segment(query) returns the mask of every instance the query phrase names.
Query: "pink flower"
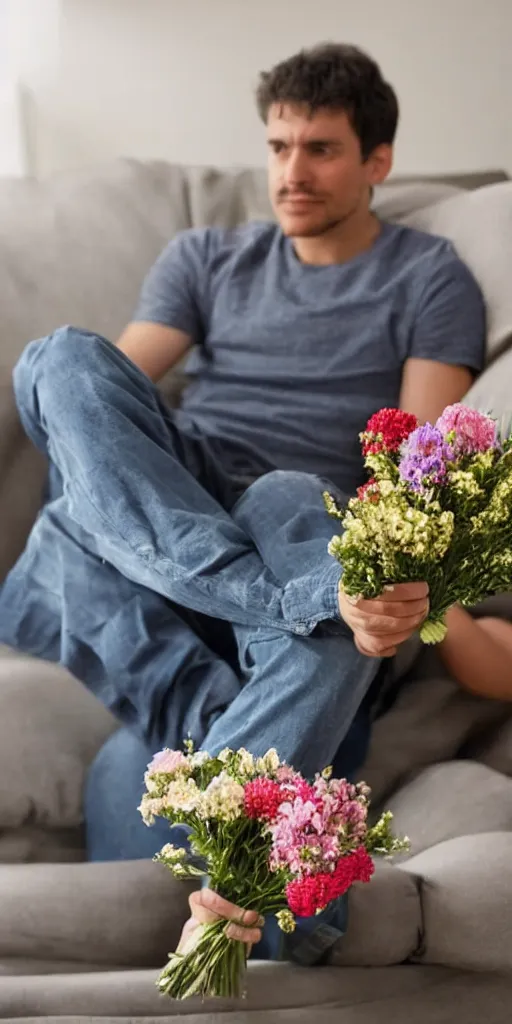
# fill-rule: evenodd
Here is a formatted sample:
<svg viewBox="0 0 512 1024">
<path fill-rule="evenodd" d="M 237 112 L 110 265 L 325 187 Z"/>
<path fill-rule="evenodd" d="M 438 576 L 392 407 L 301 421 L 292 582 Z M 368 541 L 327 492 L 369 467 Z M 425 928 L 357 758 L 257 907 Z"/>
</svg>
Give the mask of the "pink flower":
<svg viewBox="0 0 512 1024">
<path fill-rule="evenodd" d="M 186 756 L 181 751 L 177 751 L 166 748 L 154 755 L 153 759 L 148 766 L 147 772 L 149 776 L 159 773 L 169 774 L 173 774 L 179 771 L 188 770 L 189 766 Z"/>
<path fill-rule="evenodd" d="M 293 787 L 294 794 L 304 802 L 316 802 L 316 795 L 315 788 L 300 776 L 293 783 Z"/>
<path fill-rule="evenodd" d="M 460 403 L 457 403 L 447 407 L 437 421 L 435 426 L 448 441 L 453 448 L 456 455 L 471 454 L 479 452 L 484 452 L 495 447 L 498 441 L 496 424 L 493 419 Z"/>
</svg>

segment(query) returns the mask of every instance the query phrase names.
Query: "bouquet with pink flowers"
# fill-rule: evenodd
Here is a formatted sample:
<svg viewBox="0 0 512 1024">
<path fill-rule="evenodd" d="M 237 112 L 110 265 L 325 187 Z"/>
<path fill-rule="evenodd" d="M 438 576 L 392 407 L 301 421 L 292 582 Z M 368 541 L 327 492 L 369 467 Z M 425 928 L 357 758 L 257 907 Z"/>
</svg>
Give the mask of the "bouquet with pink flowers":
<svg viewBox="0 0 512 1024">
<path fill-rule="evenodd" d="M 393 854 L 407 848 L 407 841 L 394 838 L 391 831 L 391 813 L 384 814 L 374 827 L 368 825 L 369 791 L 365 784 L 351 785 L 344 779 L 333 779 L 327 769 L 310 783 L 281 760 L 274 749 L 255 759 L 247 750 L 224 750 L 214 758 L 187 745 L 185 752 L 165 750 L 155 756 L 145 775 L 146 790 L 140 808 L 145 823 L 151 825 L 157 815 L 190 827 L 189 850 L 166 844 L 156 858 L 180 878 L 207 876 L 213 890 L 245 910 L 255 910 L 262 916 L 275 915 L 283 932 L 294 931 L 295 918 L 315 915 L 347 891 L 354 882 L 368 882 L 374 870 L 371 854 Z M 240 994 L 246 962 L 247 944 L 226 937 L 224 920 L 198 927 L 181 953 L 172 953 L 158 981 L 160 991 L 180 1000 L 193 995 L 230 997 Z"/>
<path fill-rule="evenodd" d="M 436 423 L 419 426 L 416 417 L 396 409 L 384 409 L 372 416 L 361 438 L 365 464 L 372 477 L 342 511 L 329 494 L 323 495 L 329 512 L 343 521 L 344 532 L 331 541 L 329 551 L 343 565 L 342 588 L 349 597 L 376 598 L 387 585 L 423 580 L 429 584 L 430 613 L 419 634 L 425 643 L 438 643 L 445 635 L 444 615 L 455 602 L 470 607 L 489 596 L 512 589 L 512 437 L 502 436 L 494 419 L 460 404 L 447 407 Z"/>
</svg>

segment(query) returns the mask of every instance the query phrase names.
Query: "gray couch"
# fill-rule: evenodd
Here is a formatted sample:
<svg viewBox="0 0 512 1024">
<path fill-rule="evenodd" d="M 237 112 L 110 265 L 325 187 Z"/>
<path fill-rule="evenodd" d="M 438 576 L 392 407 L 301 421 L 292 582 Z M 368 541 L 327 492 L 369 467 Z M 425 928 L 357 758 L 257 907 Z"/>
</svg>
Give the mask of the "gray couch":
<svg viewBox="0 0 512 1024">
<path fill-rule="evenodd" d="M 0 659 L 0 1017 L 4 1020 L 155 1022 L 314 1022 L 320 1024 L 376 1024 L 385 1015 L 400 1024 L 461 1020 L 466 1024 L 505 1024 L 511 1018 L 512 993 L 512 708 L 465 695 L 443 670 L 434 651 L 412 649 L 397 668 L 397 700 L 377 724 L 363 775 L 373 787 L 376 806 L 391 806 L 398 829 L 411 837 L 411 855 L 394 864 L 381 863 L 372 882 L 351 891 L 349 932 L 334 949 L 329 967 L 306 970 L 286 964 L 250 964 L 247 999 L 238 1004 L 175 1004 L 158 995 L 153 982 L 185 919 L 187 889 L 150 861 L 95 865 L 83 863 L 81 795 L 86 768 L 117 722 L 63 669 L 4 650 Z M 0 572 L 3 576 L 21 550 L 41 500 L 45 466 L 23 435 L 13 406 L 10 379 L 13 364 L 27 341 L 69 321 L 115 338 L 131 314 L 142 277 L 166 241 L 178 229 L 201 223 L 224 224 L 268 215 L 263 172 L 220 172 L 120 161 L 91 172 L 69 175 L 47 182 L 3 182 L 0 186 L 0 291 L 2 319 L 0 350 Z M 395 183 L 379 190 L 375 202 L 382 215 L 451 237 L 481 283 L 487 301 L 489 366 L 467 400 L 506 415 L 512 380 L 512 184 L 495 175 L 484 181 Z M 512 618 L 512 597 L 489 603 L 499 613 Z M 181 383 L 175 373 L 163 385 L 171 399 Z"/>
</svg>

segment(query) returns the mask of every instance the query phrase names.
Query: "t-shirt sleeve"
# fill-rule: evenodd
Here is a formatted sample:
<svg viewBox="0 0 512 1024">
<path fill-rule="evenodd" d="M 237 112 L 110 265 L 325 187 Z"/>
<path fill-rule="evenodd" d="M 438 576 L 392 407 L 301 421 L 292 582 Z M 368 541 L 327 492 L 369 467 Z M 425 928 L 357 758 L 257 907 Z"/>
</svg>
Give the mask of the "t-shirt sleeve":
<svg viewBox="0 0 512 1024">
<path fill-rule="evenodd" d="M 207 271 L 203 245 L 196 232 L 188 231 L 176 236 L 165 248 L 149 271 L 143 283 L 138 303 L 133 318 L 137 322 L 153 322 L 178 329 L 189 335 L 195 344 L 201 341 L 203 334 L 203 320 L 200 307 L 201 279 L 206 277 Z"/>
<path fill-rule="evenodd" d="M 486 320 L 484 300 L 478 284 L 465 264 L 453 253 L 442 261 L 436 268 L 423 290 L 412 329 L 412 338 L 409 353 L 412 357 L 466 367 L 476 373 L 480 372 L 484 365 L 486 333 Z"/>
</svg>

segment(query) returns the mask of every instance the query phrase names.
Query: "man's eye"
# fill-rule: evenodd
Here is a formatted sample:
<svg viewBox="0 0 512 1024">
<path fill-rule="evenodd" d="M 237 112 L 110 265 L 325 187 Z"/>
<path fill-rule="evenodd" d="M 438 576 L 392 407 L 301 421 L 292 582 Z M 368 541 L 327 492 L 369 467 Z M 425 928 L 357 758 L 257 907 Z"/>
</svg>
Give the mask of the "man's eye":
<svg viewBox="0 0 512 1024">
<path fill-rule="evenodd" d="M 310 151 L 315 155 L 325 155 L 328 153 L 329 149 L 328 145 L 323 143 L 315 143 L 310 145 Z"/>
<path fill-rule="evenodd" d="M 269 144 L 271 151 L 275 154 L 279 154 L 283 153 L 286 147 L 283 142 L 274 141 Z"/>
</svg>

